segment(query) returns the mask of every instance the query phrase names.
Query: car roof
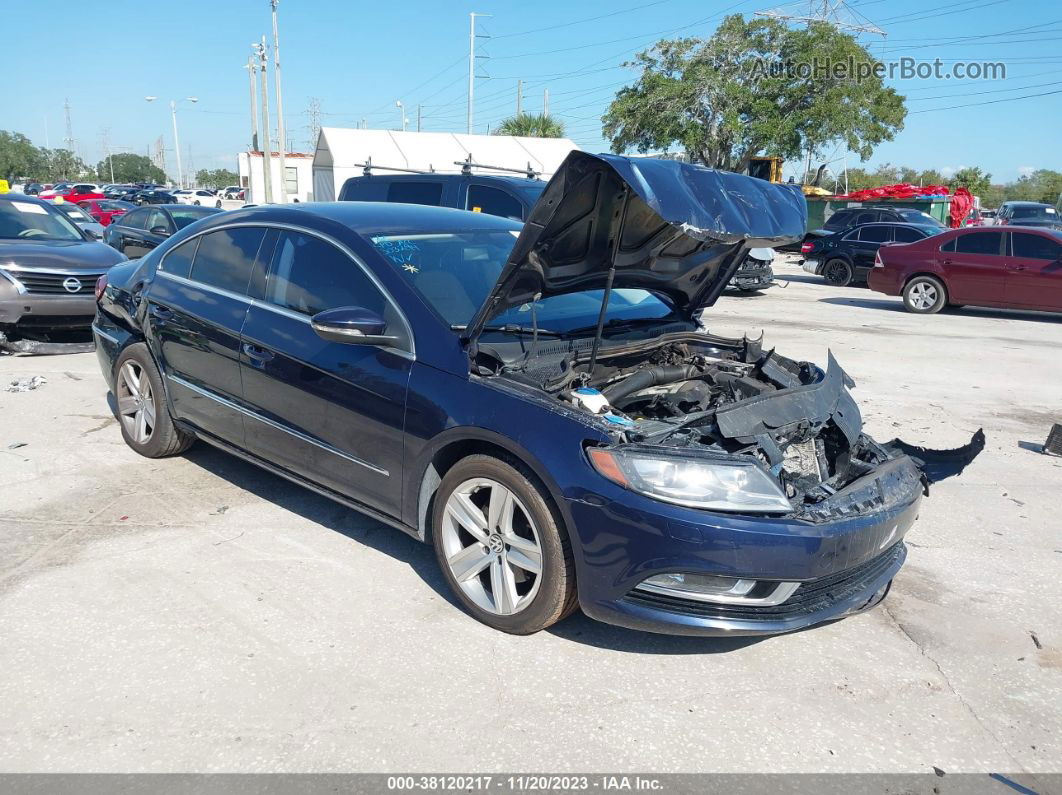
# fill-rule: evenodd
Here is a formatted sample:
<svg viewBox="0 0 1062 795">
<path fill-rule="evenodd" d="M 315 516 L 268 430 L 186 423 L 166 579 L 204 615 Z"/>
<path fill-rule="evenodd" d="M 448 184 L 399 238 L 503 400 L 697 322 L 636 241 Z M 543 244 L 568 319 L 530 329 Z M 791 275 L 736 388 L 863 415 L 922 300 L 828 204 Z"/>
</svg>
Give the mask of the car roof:
<svg viewBox="0 0 1062 795">
<path fill-rule="evenodd" d="M 491 231 L 518 231 L 523 227 L 522 223 L 497 216 L 442 207 L 399 203 L 338 201 L 334 202 L 311 202 L 283 205 L 261 205 L 220 214 L 219 225 L 231 221 L 250 221 L 295 223 L 300 215 L 323 218 L 343 225 L 362 235 L 383 233 L 396 234 L 413 234 L 427 232 L 458 232 L 473 229 Z"/>
<path fill-rule="evenodd" d="M 1014 206 L 1023 206 L 1046 207 L 1054 207 L 1050 204 L 1041 202 L 1025 201 L 1013 200 L 1015 201 L 1010 201 L 1004 202 L 1005 205 Z"/>
</svg>

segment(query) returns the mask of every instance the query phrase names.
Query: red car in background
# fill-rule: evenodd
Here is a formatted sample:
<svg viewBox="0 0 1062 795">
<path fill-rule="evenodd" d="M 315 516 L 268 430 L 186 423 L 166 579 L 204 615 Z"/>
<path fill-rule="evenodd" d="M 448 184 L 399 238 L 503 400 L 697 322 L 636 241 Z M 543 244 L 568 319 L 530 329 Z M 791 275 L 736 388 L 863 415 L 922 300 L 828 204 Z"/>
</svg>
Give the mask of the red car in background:
<svg viewBox="0 0 1062 795">
<path fill-rule="evenodd" d="M 946 306 L 958 307 L 966 305 L 1062 312 L 1062 231 L 1045 228 L 1008 226 L 1004 227 L 979 227 L 951 230 L 913 243 L 889 245 L 880 248 L 868 278 L 870 289 L 890 295 L 902 296 L 907 311 L 922 314 L 936 313 Z"/>
<path fill-rule="evenodd" d="M 79 200 L 78 205 L 83 209 L 95 220 L 103 226 L 107 226 L 116 218 L 120 217 L 130 210 L 135 209 L 135 205 L 124 201 L 104 199 Z"/>
</svg>

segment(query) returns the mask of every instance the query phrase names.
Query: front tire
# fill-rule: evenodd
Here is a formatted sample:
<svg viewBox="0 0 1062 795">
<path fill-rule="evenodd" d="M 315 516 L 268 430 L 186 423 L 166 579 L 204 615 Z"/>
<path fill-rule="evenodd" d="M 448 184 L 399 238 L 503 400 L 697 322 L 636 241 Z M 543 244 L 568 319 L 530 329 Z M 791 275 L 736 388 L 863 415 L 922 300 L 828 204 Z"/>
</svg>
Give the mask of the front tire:
<svg viewBox="0 0 1062 795">
<path fill-rule="evenodd" d="M 917 276 L 909 281 L 903 290 L 903 302 L 907 311 L 917 314 L 934 314 L 938 312 L 947 304 L 948 298 L 945 286 L 939 279 L 931 276 Z"/>
<path fill-rule="evenodd" d="M 458 462 L 446 474 L 436 494 L 432 516 L 433 542 L 440 568 L 451 589 L 471 615 L 488 626 L 512 634 L 531 634 L 550 626 L 573 612 L 577 606 L 574 563 L 571 545 L 555 507 L 535 476 L 518 463 L 477 453 Z"/>
<path fill-rule="evenodd" d="M 215 204 L 215 208 L 220 209 L 222 208 L 222 203 L 219 199 Z"/>
<path fill-rule="evenodd" d="M 114 396 L 117 403 L 117 415 L 123 437 L 129 447 L 139 454 L 149 458 L 159 458 L 181 454 L 193 444 L 195 438 L 175 426 L 168 412 L 161 376 L 146 346 L 142 343 L 135 343 L 124 350 L 115 366 L 115 383 Z"/>
<path fill-rule="evenodd" d="M 823 275 L 825 280 L 829 283 L 836 286 L 847 286 L 851 284 L 854 274 L 851 265 L 846 261 L 839 259 L 833 259 L 826 262 L 823 268 Z"/>
</svg>

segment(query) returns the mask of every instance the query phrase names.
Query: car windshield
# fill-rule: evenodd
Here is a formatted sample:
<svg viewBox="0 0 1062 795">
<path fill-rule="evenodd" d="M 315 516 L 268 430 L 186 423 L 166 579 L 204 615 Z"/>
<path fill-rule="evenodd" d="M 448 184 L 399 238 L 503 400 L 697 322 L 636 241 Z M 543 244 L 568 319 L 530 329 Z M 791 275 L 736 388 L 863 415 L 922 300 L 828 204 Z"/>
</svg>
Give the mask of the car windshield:
<svg viewBox="0 0 1062 795">
<path fill-rule="evenodd" d="M 0 202 L 0 239 L 49 240 L 57 240 L 82 242 L 84 238 L 73 222 L 57 210 L 30 201 L 5 200 Z"/>
<path fill-rule="evenodd" d="M 206 208 L 191 206 L 179 206 L 173 205 L 168 208 L 171 216 L 177 229 L 182 229 L 208 215 L 212 214 L 210 210 Z"/>
<path fill-rule="evenodd" d="M 115 200 L 110 200 L 108 201 L 102 201 L 98 202 L 98 208 L 105 211 L 130 210 L 136 206 L 131 203 Z"/>
<path fill-rule="evenodd" d="M 1019 219 L 1058 219 L 1058 214 L 1054 208 L 1047 206 L 1014 206 L 1011 218 Z"/>
<path fill-rule="evenodd" d="M 914 210 L 908 210 L 900 213 L 904 220 L 910 223 L 927 226 L 933 226 L 939 228 L 946 228 L 942 222 L 925 212 Z"/>
<path fill-rule="evenodd" d="M 92 218 L 79 207 L 71 204 L 67 204 L 59 209 L 77 222 L 94 222 Z"/>
<path fill-rule="evenodd" d="M 516 240 L 516 232 L 494 230 L 378 236 L 371 237 L 371 242 L 438 314 L 451 326 L 466 326 L 495 284 Z M 595 325 L 601 305 L 602 290 L 593 290 L 545 298 L 537 303 L 535 314 L 540 331 L 560 333 Z M 606 317 L 606 323 L 666 318 L 672 314 L 672 309 L 658 297 L 642 289 L 617 289 L 612 292 Z M 527 328 L 532 326 L 531 304 L 526 304 L 508 310 L 489 321 L 492 327 L 511 325 Z"/>
</svg>

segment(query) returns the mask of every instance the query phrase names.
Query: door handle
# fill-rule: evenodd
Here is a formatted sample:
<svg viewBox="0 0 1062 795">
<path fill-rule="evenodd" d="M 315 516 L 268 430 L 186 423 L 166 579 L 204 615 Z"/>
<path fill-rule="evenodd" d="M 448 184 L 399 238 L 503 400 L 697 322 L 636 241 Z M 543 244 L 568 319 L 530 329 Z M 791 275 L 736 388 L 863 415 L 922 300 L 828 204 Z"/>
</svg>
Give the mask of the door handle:
<svg viewBox="0 0 1062 795">
<path fill-rule="evenodd" d="M 952 264 L 952 260 L 948 259 L 944 259 L 942 262 L 943 265 L 948 265 Z"/>
<path fill-rule="evenodd" d="M 274 354 L 267 350 L 245 342 L 242 347 L 243 352 L 251 361 L 255 366 L 262 366 L 274 358 Z"/>
</svg>

